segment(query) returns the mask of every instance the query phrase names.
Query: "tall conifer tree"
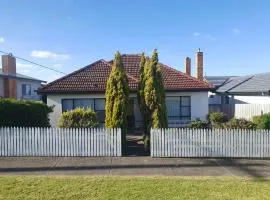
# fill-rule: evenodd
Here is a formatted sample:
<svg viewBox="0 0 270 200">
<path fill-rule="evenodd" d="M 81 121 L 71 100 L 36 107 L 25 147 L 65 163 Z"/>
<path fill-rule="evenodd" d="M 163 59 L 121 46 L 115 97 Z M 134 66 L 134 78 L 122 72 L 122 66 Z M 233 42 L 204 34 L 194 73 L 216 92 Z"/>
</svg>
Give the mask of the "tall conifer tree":
<svg viewBox="0 0 270 200">
<path fill-rule="evenodd" d="M 107 82 L 106 91 L 106 109 L 105 107 L 106 112 L 105 125 L 108 128 L 121 128 L 122 130 L 122 138 L 125 139 L 125 136 L 127 128 L 127 111 L 129 96 L 129 92 L 128 79 L 123 67 L 123 62 L 122 64 L 121 56 L 119 52 L 116 52 L 111 72 L 109 78 Z"/>
<path fill-rule="evenodd" d="M 168 125 L 166 109 L 164 85 L 163 81 L 160 67 L 159 63 L 157 50 L 155 48 L 151 59 L 145 58 L 143 54 L 141 58 L 140 73 L 139 87 L 138 96 L 138 100 L 140 104 L 141 112 L 143 119 L 145 136 L 149 136 L 151 127 L 154 128 L 166 128 Z"/>
</svg>

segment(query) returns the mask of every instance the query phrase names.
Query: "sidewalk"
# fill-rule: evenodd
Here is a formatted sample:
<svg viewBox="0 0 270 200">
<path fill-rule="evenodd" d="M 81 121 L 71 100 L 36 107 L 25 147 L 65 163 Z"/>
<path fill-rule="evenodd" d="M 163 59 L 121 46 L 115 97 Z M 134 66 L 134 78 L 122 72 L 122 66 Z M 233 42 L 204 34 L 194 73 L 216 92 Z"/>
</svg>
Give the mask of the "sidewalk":
<svg viewBox="0 0 270 200">
<path fill-rule="evenodd" d="M 270 178 L 270 160 L 234 159 L 217 159 L 195 158 L 162 158 L 140 157 L 57 157 L 14 157 L 8 158 L 0 157 L 0 175 L 103 175 L 107 176 L 122 175 L 148 175 L 155 176 L 159 175 L 168 176 L 248 176 L 254 178 Z"/>
</svg>

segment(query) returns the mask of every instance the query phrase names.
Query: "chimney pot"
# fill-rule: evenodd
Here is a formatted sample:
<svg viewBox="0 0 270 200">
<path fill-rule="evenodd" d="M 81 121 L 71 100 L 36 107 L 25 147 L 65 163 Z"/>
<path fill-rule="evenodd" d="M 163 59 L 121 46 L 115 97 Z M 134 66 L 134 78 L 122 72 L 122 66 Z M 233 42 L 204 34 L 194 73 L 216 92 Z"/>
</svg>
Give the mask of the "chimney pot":
<svg viewBox="0 0 270 200">
<path fill-rule="evenodd" d="M 8 75 L 5 77 L 4 78 L 4 97 L 9 98 L 16 98 L 17 96 L 17 84 L 16 79 L 9 76 L 10 75 L 16 75 L 16 61 L 15 57 L 14 57 L 10 55 L 2 55 L 2 71 Z"/>
<path fill-rule="evenodd" d="M 200 47 L 198 51 L 196 54 L 196 78 L 202 81 L 203 81 L 203 52 L 201 52 Z"/>
<path fill-rule="evenodd" d="M 186 57 L 184 65 L 185 67 L 185 73 L 190 76 L 191 74 L 191 59 L 188 57 Z"/>
</svg>

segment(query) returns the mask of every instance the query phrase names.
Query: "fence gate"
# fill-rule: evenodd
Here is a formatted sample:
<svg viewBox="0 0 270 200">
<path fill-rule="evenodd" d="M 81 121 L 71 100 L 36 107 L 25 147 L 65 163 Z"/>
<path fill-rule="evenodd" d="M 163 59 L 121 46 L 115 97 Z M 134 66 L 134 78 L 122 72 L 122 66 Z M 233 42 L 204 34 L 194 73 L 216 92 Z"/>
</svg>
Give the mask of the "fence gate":
<svg viewBox="0 0 270 200">
<path fill-rule="evenodd" d="M 57 128 L 0 128 L 0 156 L 122 156 L 121 137 L 121 129 L 85 128 L 75 129 Z"/>
<path fill-rule="evenodd" d="M 270 132 L 266 130 L 211 130 L 189 129 L 169 128 L 171 129 L 151 129 L 151 156 L 154 157 L 236 157 L 259 158 L 270 158 Z"/>
</svg>

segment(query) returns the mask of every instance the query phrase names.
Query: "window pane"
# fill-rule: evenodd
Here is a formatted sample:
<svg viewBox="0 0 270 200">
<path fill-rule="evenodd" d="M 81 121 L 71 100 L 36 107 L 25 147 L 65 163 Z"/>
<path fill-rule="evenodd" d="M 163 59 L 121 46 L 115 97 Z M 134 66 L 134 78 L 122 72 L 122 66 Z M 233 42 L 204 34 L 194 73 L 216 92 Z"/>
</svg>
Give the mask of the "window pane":
<svg viewBox="0 0 270 200">
<path fill-rule="evenodd" d="M 31 95 L 31 85 L 29 84 L 22 84 L 22 95 Z"/>
<path fill-rule="evenodd" d="M 167 114 L 169 118 L 172 117 L 180 117 L 180 98 L 178 97 L 168 97 L 167 96 L 166 101 Z"/>
<path fill-rule="evenodd" d="M 181 107 L 181 116 L 188 116 L 189 118 L 190 114 L 190 107 Z"/>
<path fill-rule="evenodd" d="M 181 97 L 181 106 L 190 106 L 190 97 Z"/>
<path fill-rule="evenodd" d="M 64 112 L 70 110 L 74 109 L 73 108 L 73 100 L 62 100 L 62 111 Z"/>
<path fill-rule="evenodd" d="M 95 99 L 95 108 L 96 112 L 98 110 L 105 110 L 105 99 Z"/>
<path fill-rule="evenodd" d="M 22 95 L 26 95 L 26 85 L 24 84 L 22 84 Z"/>
<path fill-rule="evenodd" d="M 93 99 L 74 99 L 74 108 L 79 108 L 77 107 L 84 108 L 89 108 L 93 109 L 94 107 L 94 103 Z"/>
</svg>

